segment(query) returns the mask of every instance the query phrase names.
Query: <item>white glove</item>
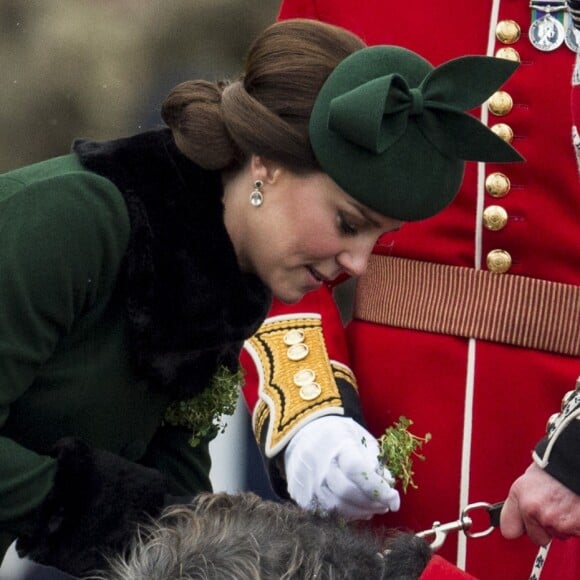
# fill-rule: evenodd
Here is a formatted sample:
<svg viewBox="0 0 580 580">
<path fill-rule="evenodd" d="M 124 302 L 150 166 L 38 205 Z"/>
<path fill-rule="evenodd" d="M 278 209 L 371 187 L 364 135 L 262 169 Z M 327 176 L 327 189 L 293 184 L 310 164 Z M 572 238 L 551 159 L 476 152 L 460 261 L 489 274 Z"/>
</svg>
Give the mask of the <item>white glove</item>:
<svg viewBox="0 0 580 580">
<path fill-rule="evenodd" d="M 289 494 L 301 507 L 326 511 L 336 510 L 348 519 L 368 519 L 374 515 L 398 510 L 400 506 L 399 493 L 391 487 L 394 481 L 389 471 L 378 461 L 379 447 L 377 440 L 366 430 L 352 419 L 339 416 L 327 416 L 315 420 L 301 428 L 291 440 L 284 453 L 286 476 Z"/>
</svg>

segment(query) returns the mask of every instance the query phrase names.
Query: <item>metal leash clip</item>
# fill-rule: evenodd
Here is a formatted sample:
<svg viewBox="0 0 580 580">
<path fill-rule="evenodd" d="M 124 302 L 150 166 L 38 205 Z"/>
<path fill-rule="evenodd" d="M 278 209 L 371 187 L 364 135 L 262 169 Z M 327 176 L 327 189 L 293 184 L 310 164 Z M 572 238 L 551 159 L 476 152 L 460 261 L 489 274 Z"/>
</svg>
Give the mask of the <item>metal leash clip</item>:
<svg viewBox="0 0 580 580">
<path fill-rule="evenodd" d="M 469 538 L 479 538 L 487 536 L 493 532 L 495 528 L 499 526 L 499 517 L 504 501 L 493 504 L 482 502 L 477 502 L 467 505 L 461 512 L 459 519 L 446 523 L 434 522 L 430 529 L 415 534 L 429 542 L 432 551 L 437 551 L 444 543 L 449 533 L 462 531 Z M 473 520 L 470 515 L 474 510 L 485 509 L 488 513 L 490 523 L 488 527 L 480 531 L 472 531 Z"/>
</svg>

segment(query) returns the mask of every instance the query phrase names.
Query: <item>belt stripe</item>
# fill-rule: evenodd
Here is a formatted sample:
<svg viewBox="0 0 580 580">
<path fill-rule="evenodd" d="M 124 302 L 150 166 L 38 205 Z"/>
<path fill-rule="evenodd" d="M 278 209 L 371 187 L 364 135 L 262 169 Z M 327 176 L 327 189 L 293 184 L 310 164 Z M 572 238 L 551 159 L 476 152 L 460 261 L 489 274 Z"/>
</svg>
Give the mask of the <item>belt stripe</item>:
<svg viewBox="0 0 580 580">
<path fill-rule="evenodd" d="M 372 255 L 366 274 L 359 279 L 355 300 L 354 317 L 371 322 L 424 331 L 492 341 L 568 355 L 580 356 L 580 286 L 508 274 L 499 274 L 488 271 L 378 255 Z"/>
</svg>

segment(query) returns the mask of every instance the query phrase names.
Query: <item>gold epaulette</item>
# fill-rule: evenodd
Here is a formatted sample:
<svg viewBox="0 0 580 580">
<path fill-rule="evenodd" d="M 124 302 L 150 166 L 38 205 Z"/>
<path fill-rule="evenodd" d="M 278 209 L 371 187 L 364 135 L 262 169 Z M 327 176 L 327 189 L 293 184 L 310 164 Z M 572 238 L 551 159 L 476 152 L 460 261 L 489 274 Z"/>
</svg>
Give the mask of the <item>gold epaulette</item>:
<svg viewBox="0 0 580 580">
<path fill-rule="evenodd" d="M 254 336 L 246 342 L 245 347 L 257 366 L 259 377 L 259 401 L 253 412 L 253 430 L 266 456 L 270 458 L 278 454 L 297 430 L 314 419 L 326 415 L 344 415 L 344 393 L 346 389 L 356 391 L 356 382 L 353 374 L 347 366 L 330 359 L 325 345 L 320 315 L 311 313 L 268 318 Z"/>
</svg>

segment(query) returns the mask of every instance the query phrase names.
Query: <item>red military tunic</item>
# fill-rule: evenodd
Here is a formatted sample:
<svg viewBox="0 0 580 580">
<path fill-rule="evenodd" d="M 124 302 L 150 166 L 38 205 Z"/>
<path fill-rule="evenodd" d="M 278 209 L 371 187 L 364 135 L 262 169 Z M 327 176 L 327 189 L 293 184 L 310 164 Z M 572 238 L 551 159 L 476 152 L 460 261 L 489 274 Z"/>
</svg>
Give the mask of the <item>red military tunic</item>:
<svg viewBox="0 0 580 580">
<path fill-rule="evenodd" d="M 403 495 L 400 512 L 374 519 L 377 523 L 404 526 L 417 531 L 430 528 L 434 521 L 453 521 L 467 504 L 480 501 L 493 503 L 504 499 L 513 480 L 529 465 L 534 444 L 544 435 L 547 417 L 558 410 L 563 393 L 573 388 L 580 369 L 578 354 L 578 287 L 580 283 L 580 189 L 571 133 L 570 94 L 574 55 L 565 44 L 550 52 L 535 48 L 527 37 L 532 19 L 528 0 L 458 0 L 437 2 L 373 0 L 286 0 L 281 6 L 280 18 L 309 17 L 340 25 L 357 33 L 369 44 L 399 44 L 418 52 L 436 65 L 462 54 L 488 54 L 520 59 L 521 66 L 503 88 L 495 113 L 484 108 L 481 121 L 513 134 L 513 144 L 527 161 L 507 166 L 468 163 L 462 190 L 452 205 L 435 218 L 410 224 L 378 243 L 374 254 L 388 256 L 392 287 L 377 286 L 376 279 L 363 279 L 359 286 L 355 315 L 347 330 L 348 356 L 344 349 L 326 289 L 290 308 L 276 303 L 272 312 L 322 312 L 322 326 L 329 356 L 352 366 L 368 427 L 377 437 L 402 414 L 413 420 L 415 434 L 432 433 L 432 439 L 423 449 L 427 461 L 414 463 L 417 487 Z M 497 531 L 484 538 L 468 539 L 462 534 L 451 534 L 439 553 L 481 579 L 529 577 L 537 550 L 526 537 L 507 542 Z M 510 283 L 498 290 L 486 285 L 472 297 L 487 320 L 472 333 L 454 319 L 469 285 L 480 272 L 489 283 L 489 270 Z M 541 578 L 580 578 L 580 541 L 553 542 Z M 386 322 L 372 318 L 383 316 L 374 298 L 387 302 L 395 296 Z M 431 294 L 416 293 L 417 281 L 427 279 L 434 285 Z M 458 267 L 449 270 L 460 279 L 451 284 L 439 265 Z M 381 276 L 383 258 L 373 258 L 370 270 Z M 421 300 L 427 300 L 424 317 L 413 318 Z M 533 286 L 514 287 L 523 277 L 535 279 Z M 429 320 L 429 311 L 441 308 L 440 321 Z M 407 285 L 397 286 L 404 273 L 411 277 Z M 487 525 L 476 518 L 474 532 Z M 554 310 L 538 319 L 550 303 Z M 513 317 L 523 319 L 512 328 Z M 554 557 L 567 550 L 567 557 Z"/>
</svg>

